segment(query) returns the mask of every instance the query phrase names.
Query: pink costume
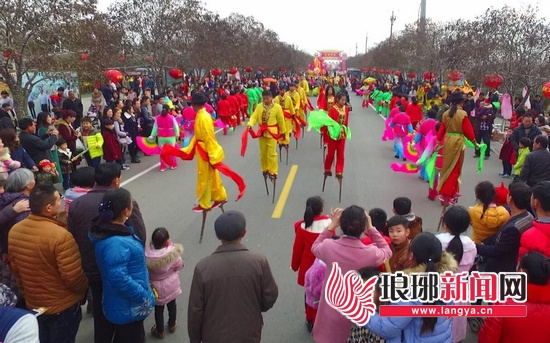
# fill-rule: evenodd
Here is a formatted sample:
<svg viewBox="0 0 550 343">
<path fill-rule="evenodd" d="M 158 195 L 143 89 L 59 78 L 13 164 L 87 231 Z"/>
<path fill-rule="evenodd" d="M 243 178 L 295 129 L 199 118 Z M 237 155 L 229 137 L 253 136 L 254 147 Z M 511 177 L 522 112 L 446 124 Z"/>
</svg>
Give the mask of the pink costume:
<svg viewBox="0 0 550 343">
<path fill-rule="evenodd" d="M 155 123 L 151 135 L 152 137 L 158 136 L 158 144 L 161 151 L 165 143 L 179 148 L 176 141 L 177 137 L 179 137 L 179 127 L 174 116 L 168 113 L 164 115 L 160 114 L 155 117 Z M 175 156 L 170 156 L 170 167 L 174 168 L 177 167 L 177 160 Z M 161 171 L 166 169 L 166 165 L 162 158 L 160 160 L 161 167 Z"/>
</svg>

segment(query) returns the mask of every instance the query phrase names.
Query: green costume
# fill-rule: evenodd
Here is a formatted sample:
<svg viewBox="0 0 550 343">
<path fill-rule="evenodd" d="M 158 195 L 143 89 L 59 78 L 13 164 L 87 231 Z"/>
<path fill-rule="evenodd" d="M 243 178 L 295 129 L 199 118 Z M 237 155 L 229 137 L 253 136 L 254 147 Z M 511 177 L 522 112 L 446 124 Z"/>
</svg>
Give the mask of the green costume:
<svg viewBox="0 0 550 343">
<path fill-rule="evenodd" d="M 383 100 L 383 114 L 386 119 L 389 115 L 390 110 L 389 105 L 391 101 L 392 96 L 393 96 L 392 92 L 391 92 L 388 91 L 383 93 L 382 102 Z"/>
<path fill-rule="evenodd" d="M 254 105 L 257 104 L 258 99 L 257 98 L 257 93 L 255 89 L 253 88 L 247 88 L 245 91 L 246 96 L 247 94 L 248 100 L 248 107 L 247 111 L 249 115 L 250 116 L 251 116 L 254 110 Z"/>
</svg>

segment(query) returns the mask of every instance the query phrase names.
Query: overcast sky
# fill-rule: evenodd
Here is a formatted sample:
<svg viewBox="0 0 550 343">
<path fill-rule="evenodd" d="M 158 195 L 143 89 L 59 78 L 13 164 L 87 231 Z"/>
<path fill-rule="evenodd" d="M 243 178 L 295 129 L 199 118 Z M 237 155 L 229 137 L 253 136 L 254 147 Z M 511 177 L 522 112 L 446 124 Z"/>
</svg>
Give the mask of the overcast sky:
<svg viewBox="0 0 550 343">
<path fill-rule="evenodd" d="M 369 1 L 365 0 L 278 0 L 274 1 L 254 0 L 204 0 L 206 7 L 224 17 L 234 12 L 253 17 L 277 33 L 282 40 L 310 53 L 320 50 L 343 50 L 351 56 L 355 55 L 356 47 L 359 53 L 365 52 L 365 41 L 368 33 L 368 47 L 372 46 L 388 37 L 390 33 L 390 18 L 393 10 L 396 18 L 394 25 L 394 32 L 401 29 L 407 24 L 418 19 L 420 11 L 420 0 Z M 506 4 L 512 7 L 522 8 L 530 4 L 538 6 L 540 15 L 550 15 L 550 1 L 530 0 L 517 1 L 511 0 L 465 0 L 459 1 L 427 0 L 427 17 L 437 21 L 450 21 L 462 18 L 471 19 L 483 14 L 488 7 L 502 7 Z M 98 0 L 98 10 L 103 11 L 116 0 Z"/>
</svg>

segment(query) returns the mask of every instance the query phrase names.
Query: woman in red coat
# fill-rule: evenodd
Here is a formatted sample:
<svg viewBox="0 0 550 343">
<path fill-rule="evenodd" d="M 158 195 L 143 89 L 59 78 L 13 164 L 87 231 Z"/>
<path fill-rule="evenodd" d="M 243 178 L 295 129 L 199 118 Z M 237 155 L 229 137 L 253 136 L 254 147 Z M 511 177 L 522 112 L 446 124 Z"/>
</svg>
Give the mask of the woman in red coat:
<svg viewBox="0 0 550 343">
<path fill-rule="evenodd" d="M 77 115 L 75 111 L 71 110 L 63 110 L 61 113 L 61 119 L 56 120 L 54 124 L 59 133 L 59 137 L 64 139 L 67 143 L 68 148 L 72 151 L 72 156 L 76 156 L 78 153 L 76 145 L 76 141 L 80 138 L 80 133 L 73 129 L 72 124 L 76 119 Z M 73 162 L 73 168 L 79 165 L 80 159 L 76 160 L 78 161 Z"/>
<path fill-rule="evenodd" d="M 479 343 L 505 343 L 528 342 L 550 342 L 550 327 L 548 323 L 550 316 L 550 260 L 545 256 L 537 252 L 530 252 L 521 258 L 519 266 L 519 271 L 527 273 L 527 301 L 525 304 L 527 307 L 527 315 L 524 317 L 491 317 L 486 319 L 479 333 Z M 508 300 L 507 305 L 512 305 L 516 303 L 512 300 Z"/>
<path fill-rule="evenodd" d="M 114 130 L 114 123 L 112 119 L 105 119 L 102 126 L 102 135 L 104 140 L 103 149 L 104 154 L 104 158 L 106 162 L 116 162 L 122 165 L 122 149 L 119 142 L 115 131 Z"/>
<path fill-rule="evenodd" d="M 331 220 L 329 216 L 322 214 L 324 210 L 324 203 L 322 197 L 317 196 L 306 199 L 306 209 L 304 215 L 304 219 L 296 222 L 294 226 L 295 232 L 295 237 L 292 254 L 291 263 L 291 269 L 298 272 L 298 277 L 297 282 L 300 286 L 304 286 L 305 273 L 313 264 L 315 257 L 311 251 L 312 244 L 323 230 L 330 224 Z M 305 312 L 308 329 L 310 332 L 315 320 L 316 310 L 305 303 Z"/>
<path fill-rule="evenodd" d="M 413 128 L 415 130 L 418 124 L 423 118 L 423 114 L 421 106 L 419 105 L 416 97 L 412 97 L 412 103 L 407 106 L 406 110 L 406 114 L 410 117 Z"/>
</svg>

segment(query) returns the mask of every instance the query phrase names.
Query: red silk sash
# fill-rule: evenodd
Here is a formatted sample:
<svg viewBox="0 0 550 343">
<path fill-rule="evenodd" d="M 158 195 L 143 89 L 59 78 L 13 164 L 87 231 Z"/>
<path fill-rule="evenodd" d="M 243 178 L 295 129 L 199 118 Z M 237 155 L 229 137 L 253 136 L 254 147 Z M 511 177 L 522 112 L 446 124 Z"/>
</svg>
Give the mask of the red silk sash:
<svg viewBox="0 0 550 343">
<path fill-rule="evenodd" d="M 294 116 L 287 111 L 283 111 L 283 113 L 286 119 L 292 119 L 294 127 L 295 127 L 295 135 L 296 139 L 300 139 L 301 133 L 301 127 L 299 126 L 305 126 L 308 124 L 303 119 L 298 116 L 300 115 L 294 115 Z"/>
<path fill-rule="evenodd" d="M 278 127 L 277 123 L 273 125 L 261 125 L 259 126 L 259 130 L 256 132 L 253 131 L 248 129 L 243 131 L 242 137 L 241 140 L 241 156 L 244 157 L 245 155 L 248 143 L 248 133 L 254 139 L 256 139 L 262 136 L 264 132 L 268 132 L 271 136 L 273 139 L 278 140 L 283 137 L 279 134 L 275 134 L 271 132 L 268 128 L 273 127 Z"/>
</svg>

